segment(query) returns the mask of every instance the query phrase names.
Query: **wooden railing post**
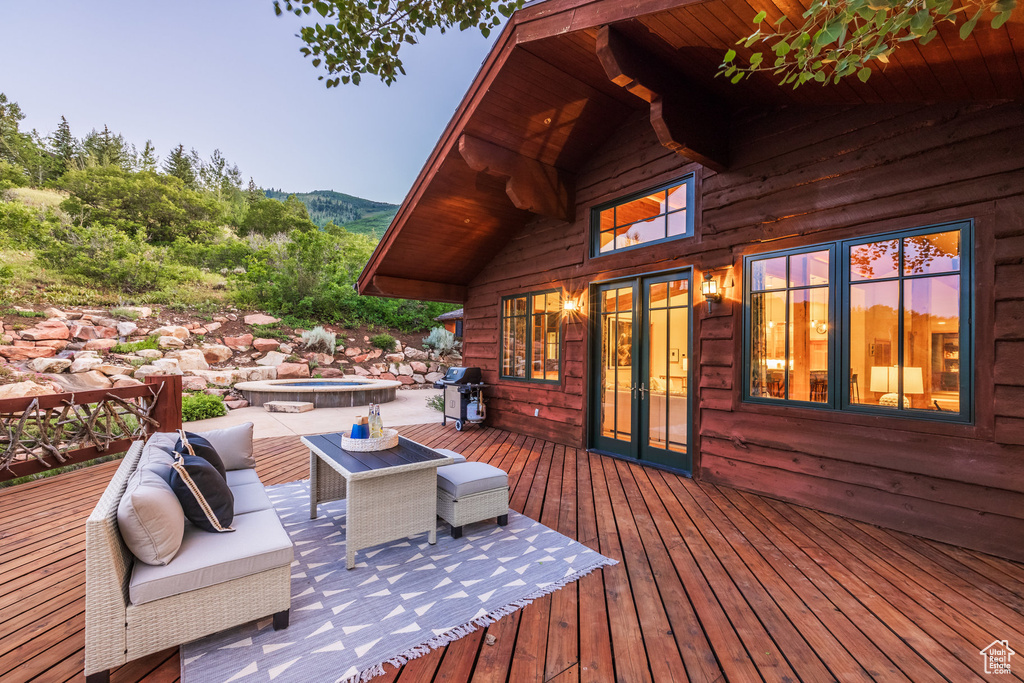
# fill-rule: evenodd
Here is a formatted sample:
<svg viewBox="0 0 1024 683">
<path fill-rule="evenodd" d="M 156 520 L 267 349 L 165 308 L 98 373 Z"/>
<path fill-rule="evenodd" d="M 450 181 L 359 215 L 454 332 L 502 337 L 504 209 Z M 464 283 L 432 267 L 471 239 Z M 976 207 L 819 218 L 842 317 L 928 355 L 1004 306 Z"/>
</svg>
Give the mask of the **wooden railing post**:
<svg viewBox="0 0 1024 683">
<path fill-rule="evenodd" d="M 160 424 L 159 431 L 164 432 L 171 432 L 182 428 L 182 377 L 178 375 L 153 375 L 145 377 L 145 384 L 164 384 L 151 415 Z"/>
</svg>

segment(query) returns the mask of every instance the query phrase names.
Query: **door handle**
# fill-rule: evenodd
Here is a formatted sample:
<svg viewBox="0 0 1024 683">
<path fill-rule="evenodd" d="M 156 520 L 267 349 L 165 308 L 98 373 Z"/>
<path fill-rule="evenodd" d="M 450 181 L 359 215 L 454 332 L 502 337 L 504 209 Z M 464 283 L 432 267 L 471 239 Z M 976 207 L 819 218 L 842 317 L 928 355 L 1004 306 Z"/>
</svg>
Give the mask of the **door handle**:
<svg viewBox="0 0 1024 683">
<path fill-rule="evenodd" d="M 635 384 L 631 386 L 632 397 L 635 401 L 637 391 L 637 387 Z"/>
<path fill-rule="evenodd" d="M 640 396 L 641 400 L 644 399 L 644 395 L 647 391 L 645 387 L 644 383 L 641 383 L 639 388 Z"/>
</svg>

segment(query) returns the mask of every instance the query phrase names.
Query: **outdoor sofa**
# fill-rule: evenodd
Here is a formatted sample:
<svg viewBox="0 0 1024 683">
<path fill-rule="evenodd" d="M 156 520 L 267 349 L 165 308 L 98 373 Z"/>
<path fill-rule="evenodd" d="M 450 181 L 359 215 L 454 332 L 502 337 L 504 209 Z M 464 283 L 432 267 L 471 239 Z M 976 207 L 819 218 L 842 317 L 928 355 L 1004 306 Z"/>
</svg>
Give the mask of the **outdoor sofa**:
<svg viewBox="0 0 1024 683">
<path fill-rule="evenodd" d="M 227 483 L 234 497 L 233 532 L 212 534 L 178 518 L 160 483 L 140 496 L 139 489 L 155 477 L 169 477 L 177 433 L 155 433 L 144 446 L 140 441 L 129 450 L 86 524 L 86 621 L 85 672 L 88 683 L 107 681 L 112 667 L 237 625 L 273 615 L 274 629 L 287 628 L 290 603 L 290 566 L 293 560 L 293 547 L 255 471 L 252 453 L 252 424 L 199 434 L 213 444 L 225 463 Z M 128 488 L 136 507 L 167 509 L 167 518 L 145 528 L 129 526 L 122 501 Z M 118 506 L 131 545 L 154 565 L 142 562 L 129 550 L 119 524 Z M 180 548 L 168 548 L 166 539 L 179 532 Z M 174 531 L 175 524 L 184 524 L 183 532 Z"/>
</svg>

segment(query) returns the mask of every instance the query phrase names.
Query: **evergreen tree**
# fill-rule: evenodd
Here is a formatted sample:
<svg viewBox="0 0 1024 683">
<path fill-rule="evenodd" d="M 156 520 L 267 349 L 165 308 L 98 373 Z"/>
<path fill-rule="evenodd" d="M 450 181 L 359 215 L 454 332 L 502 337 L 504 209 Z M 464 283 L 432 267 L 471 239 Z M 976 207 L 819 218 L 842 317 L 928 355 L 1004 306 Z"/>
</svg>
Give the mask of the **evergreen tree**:
<svg viewBox="0 0 1024 683">
<path fill-rule="evenodd" d="M 53 156 L 55 175 L 60 176 L 73 168 L 77 149 L 76 141 L 71 133 L 69 124 L 63 115 L 56 131 L 50 138 L 49 146 Z"/>
<path fill-rule="evenodd" d="M 163 169 L 166 174 L 172 176 L 179 178 L 186 186 L 192 189 L 197 189 L 197 181 L 195 172 L 192 161 L 189 155 L 185 152 L 183 144 L 179 144 L 179 146 L 173 150 L 163 163 Z"/>
<path fill-rule="evenodd" d="M 82 146 L 90 165 L 105 167 L 110 166 L 121 168 L 125 170 L 131 170 L 133 159 L 133 151 L 121 135 L 114 135 L 105 124 L 103 131 L 98 132 L 94 129 L 83 139 Z"/>
<path fill-rule="evenodd" d="M 266 193 L 256 185 L 252 177 L 250 178 L 246 194 L 246 201 L 250 206 L 266 198 Z"/>
<path fill-rule="evenodd" d="M 23 149 L 25 145 L 24 135 L 19 130 L 20 123 L 25 117 L 17 102 L 9 101 L 6 95 L 0 91 L 0 158 L 14 164 L 21 165 Z"/>
<path fill-rule="evenodd" d="M 155 148 L 151 140 L 147 140 L 138 162 L 138 171 L 144 171 L 155 172 L 157 169 L 158 159 L 155 152 Z"/>
</svg>

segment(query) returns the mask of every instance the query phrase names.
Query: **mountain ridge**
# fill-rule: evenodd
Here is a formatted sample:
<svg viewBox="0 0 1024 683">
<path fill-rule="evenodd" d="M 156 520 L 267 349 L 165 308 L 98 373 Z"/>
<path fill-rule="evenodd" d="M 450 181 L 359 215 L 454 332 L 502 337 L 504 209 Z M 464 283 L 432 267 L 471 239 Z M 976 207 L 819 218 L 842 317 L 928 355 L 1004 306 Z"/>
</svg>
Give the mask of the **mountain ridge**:
<svg viewBox="0 0 1024 683">
<path fill-rule="evenodd" d="M 305 204 L 314 224 L 324 227 L 329 221 L 343 227 L 350 232 L 372 236 L 377 239 L 381 237 L 397 212 L 399 205 L 371 200 L 332 190 L 315 190 L 307 192 L 285 192 L 279 189 L 263 190 L 268 198 L 284 201 L 289 196 L 293 195 Z"/>
</svg>

